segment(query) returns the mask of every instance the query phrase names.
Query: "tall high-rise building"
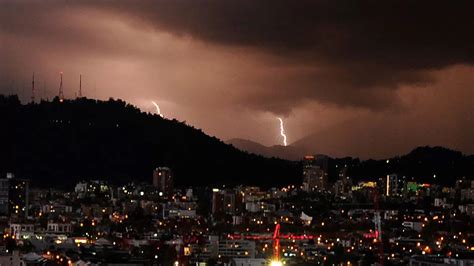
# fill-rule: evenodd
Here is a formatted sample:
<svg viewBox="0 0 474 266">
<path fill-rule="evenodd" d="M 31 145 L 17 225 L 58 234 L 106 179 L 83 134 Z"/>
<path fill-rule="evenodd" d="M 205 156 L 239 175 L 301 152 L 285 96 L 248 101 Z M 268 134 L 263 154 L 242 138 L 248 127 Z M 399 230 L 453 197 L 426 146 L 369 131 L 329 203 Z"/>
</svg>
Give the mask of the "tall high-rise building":
<svg viewBox="0 0 474 266">
<path fill-rule="evenodd" d="M 327 187 L 327 181 L 328 177 L 327 170 L 327 157 L 319 156 L 305 156 L 304 160 L 303 169 L 303 189 L 308 192 L 321 191 L 325 190 Z"/>
<path fill-rule="evenodd" d="M 329 157 L 325 155 L 318 154 L 314 156 L 313 164 L 317 165 L 318 166 L 326 173 L 328 173 L 329 163 Z"/>
<path fill-rule="evenodd" d="M 165 195 L 168 194 L 172 194 L 173 190 L 173 175 L 171 169 L 167 167 L 159 167 L 154 170 L 153 175 L 153 186 L 157 188 L 161 193 L 162 191 Z"/>
<path fill-rule="evenodd" d="M 29 200 L 29 180 L 23 179 L 16 179 L 12 173 L 8 173 L 6 178 L 0 179 L 0 215 L 10 215 L 19 216 L 23 217 L 28 216 Z"/>
<path fill-rule="evenodd" d="M 230 190 L 224 190 L 216 189 L 217 188 L 213 189 L 212 200 L 212 212 L 213 214 L 218 213 L 226 213 L 231 214 L 235 213 L 236 209 L 236 194 L 234 191 Z"/>
<path fill-rule="evenodd" d="M 348 175 L 347 174 L 348 169 L 347 166 L 343 166 L 339 172 L 339 176 L 338 179 L 333 186 L 335 195 L 340 196 L 344 196 L 349 194 L 351 190 L 352 182 Z"/>
<path fill-rule="evenodd" d="M 403 188 L 403 184 L 401 184 L 401 181 L 398 176 L 399 175 L 393 174 L 389 175 L 388 175 L 382 180 L 383 188 L 383 194 L 388 197 L 393 196 L 398 196 L 402 190 Z"/>
</svg>

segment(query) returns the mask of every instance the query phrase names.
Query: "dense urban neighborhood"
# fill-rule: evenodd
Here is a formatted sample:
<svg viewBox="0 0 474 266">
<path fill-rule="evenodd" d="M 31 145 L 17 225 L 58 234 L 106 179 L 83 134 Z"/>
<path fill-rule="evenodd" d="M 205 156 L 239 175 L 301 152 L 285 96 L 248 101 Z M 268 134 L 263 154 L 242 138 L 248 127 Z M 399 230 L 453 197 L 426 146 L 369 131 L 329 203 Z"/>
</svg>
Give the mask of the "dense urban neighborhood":
<svg viewBox="0 0 474 266">
<path fill-rule="evenodd" d="M 374 180 L 354 182 L 347 174 L 347 166 L 338 166 L 339 176 L 335 182 L 329 182 L 327 176 L 327 156 L 317 155 L 303 158 L 302 183 L 268 189 L 254 186 L 175 188 L 173 170 L 167 167 L 156 167 L 147 183 L 129 183 L 116 186 L 102 180 L 89 180 L 77 183 L 70 191 L 30 187 L 30 181 L 9 173 L 0 182 L 0 190 L 2 238 L 0 264 L 19 265 L 278 265 L 331 265 L 335 264 L 386 265 L 471 265 L 474 261 L 474 182 L 463 178 L 457 179 L 454 186 L 444 186 L 433 183 L 418 183 L 405 176 L 392 173 Z"/>
<path fill-rule="evenodd" d="M 474 266 L 474 1 L 281 0 L 0 0 L 0 266 L 304 266 L 315 265 L 402 266 Z"/>
</svg>

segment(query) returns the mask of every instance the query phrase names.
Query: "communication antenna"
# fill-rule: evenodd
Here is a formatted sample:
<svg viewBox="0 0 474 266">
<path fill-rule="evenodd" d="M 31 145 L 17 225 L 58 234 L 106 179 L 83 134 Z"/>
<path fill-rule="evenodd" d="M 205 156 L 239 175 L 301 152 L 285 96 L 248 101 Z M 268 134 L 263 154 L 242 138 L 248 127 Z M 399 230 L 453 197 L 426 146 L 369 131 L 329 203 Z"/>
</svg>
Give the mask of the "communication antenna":
<svg viewBox="0 0 474 266">
<path fill-rule="evenodd" d="M 64 101 L 63 85 L 63 73 L 61 70 L 60 75 L 60 80 L 59 95 L 58 94 L 59 98 L 59 101 L 62 102 Z"/>
<path fill-rule="evenodd" d="M 31 102 L 34 103 L 35 101 L 35 78 L 34 73 L 33 71 L 32 81 L 32 85 L 31 98 Z"/>
<path fill-rule="evenodd" d="M 82 96 L 82 75 L 80 75 L 79 86 L 79 90 L 78 97 L 81 98 Z"/>
<path fill-rule="evenodd" d="M 46 82 L 47 81 L 43 80 L 43 87 L 42 96 L 42 100 L 45 99 L 46 99 Z"/>
</svg>

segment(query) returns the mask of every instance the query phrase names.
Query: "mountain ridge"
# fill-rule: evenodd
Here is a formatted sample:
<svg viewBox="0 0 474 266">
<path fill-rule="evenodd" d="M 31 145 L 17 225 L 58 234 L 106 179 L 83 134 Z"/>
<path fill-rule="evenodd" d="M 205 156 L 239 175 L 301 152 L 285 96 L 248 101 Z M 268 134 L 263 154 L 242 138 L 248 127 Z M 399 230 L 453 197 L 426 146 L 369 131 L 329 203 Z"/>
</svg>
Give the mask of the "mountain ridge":
<svg viewBox="0 0 474 266">
<path fill-rule="evenodd" d="M 4 176 L 8 172 L 12 172 L 21 178 L 28 178 L 32 180 L 33 185 L 64 188 L 84 179 L 102 179 L 117 184 L 133 181 L 150 183 L 153 169 L 160 166 L 168 166 L 174 171 L 177 186 L 252 185 L 267 187 L 274 187 L 290 184 L 300 184 L 302 180 L 302 168 L 301 161 L 291 161 L 274 158 L 268 158 L 242 151 L 214 137 L 206 135 L 203 131 L 176 120 L 164 119 L 157 115 L 143 112 L 137 108 L 121 100 L 100 101 L 83 98 L 61 102 L 56 98 L 50 102 L 21 104 L 16 96 L 5 97 L 0 95 L 0 141 L 0 174 Z M 386 160 L 363 160 L 351 157 L 328 157 L 328 171 L 331 182 L 336 179 L 342 166 L 348 165 L 348 174 L 354 181 L 371 179 L 375 180 L 388 174 L 395 173 L 420 182 L 430 182 L 451 183 L 458 178 L 474 178 L 474 155 L 466 155 L 457 151 L 441 147 L 422 146 L 414 149 L 404 155 L 391 157 Z M 293 147 L 276 146 L 272 148 L 288 150 Z"/>
<path fill-rule="evenodd" d="M 341 166 L 348 166 L 347 174 L 351 177 L 354 182 L 365 180 L 371 180 L 376 181 L 380 178 L 388 174 L 397 174 L 405 177 L 412 181 L 452 185 L 456 179 L 463 178 L 474 179 L 474 155 L 467 155 L 452 149 L 439 146 L 430 146 L 426 145 L 417 147 L 404 154 L 380 159 L 370 159 L 362 160 L 357 157 L 352 157 L 348 156 L 342 157 L 333 157 L 324 155 L 328 161 L 328 176 L 330 181 L 333 182 L 337 180 Z M 255 143 L 251 141 L 240 142 L 235 139 L 232 142 L 235 147 L 241 144 Z M 303 153 L 306 155 L 316 155 L 316 153 Z M 267 148 L 271 150 L 272 147 L 268 147 L 260 145 Z M 244 149 L 249 149 L 247 145 Z M 299 160 L 303 159 L 302 155 Z"/>
<path fill-rule="evenodd" d="M 251 140 L 238 138 L 234 138 L 226 141 L 226 143 L 230 144 L 239 149 L 247 152 L 271 158 L 273 157 L 278 158 L 289 160 L 294 160 L 292 161 L 300 160 L 305 155 L 300 150 L 290 145 L 288 146 L 279 145 L 267 146 Z"/>
</svg>

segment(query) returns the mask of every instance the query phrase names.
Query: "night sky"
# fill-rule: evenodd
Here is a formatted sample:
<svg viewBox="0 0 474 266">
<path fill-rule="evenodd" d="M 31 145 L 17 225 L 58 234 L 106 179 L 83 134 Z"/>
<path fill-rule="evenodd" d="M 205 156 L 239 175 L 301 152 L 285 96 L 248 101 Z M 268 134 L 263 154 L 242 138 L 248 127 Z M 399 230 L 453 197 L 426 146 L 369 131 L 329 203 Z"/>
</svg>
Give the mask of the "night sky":
<svg viewBox="0 0 474 266">
<path fill-rule="evenodd" d="M 30 98 L 31 76 L 35 71 L 37 98 L 57 96 L 60 70 L 64 72 L 64 92 L 66 97 L 73 98 L 78 89 L 79 74 L 83 74 L 83 91 L 86 97 L 105 99 L 112 97 L 127 100 L 145 111 L 154 112 L 152 100 L 158 102 L 165 117 L 182 120 L 224 140 L 235 138 L 251 139 L 266 145 L 281 144 L 278 117 L 284 118 L 289 144 L 309 135 L 303 144 L 311 151 L 337 156 L 347 155 L 377 158 L 405 153 L 419 145 L 440 145 L 474 154 L 474 1 L 391 1 L 345 0 L 311 1 L 251 0 L 83 1 L 0 0 L 0 93 L 18 94 L 25 103 Z"/>
</svg>

